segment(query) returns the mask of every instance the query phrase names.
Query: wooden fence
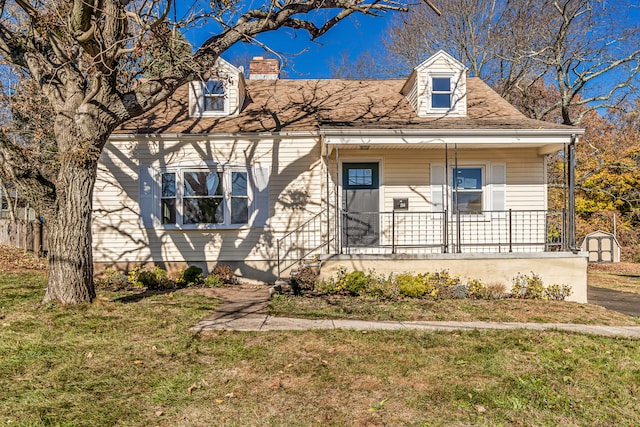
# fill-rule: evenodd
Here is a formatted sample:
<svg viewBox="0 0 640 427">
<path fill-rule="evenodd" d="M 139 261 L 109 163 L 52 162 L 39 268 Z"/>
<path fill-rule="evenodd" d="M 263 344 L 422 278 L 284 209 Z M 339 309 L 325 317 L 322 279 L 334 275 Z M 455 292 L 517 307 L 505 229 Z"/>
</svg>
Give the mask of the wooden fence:
<svg viewBox="0 0 640 427">
<path fill-rule="evenodd" d="M 0 222 L 0 244 L 8 245 L 33 252 L 38 255 L 43 255 L 48 249 L 46 235 L 46 226 L 39 221 L 31 221 L 2 219 Z"/>
</svg>

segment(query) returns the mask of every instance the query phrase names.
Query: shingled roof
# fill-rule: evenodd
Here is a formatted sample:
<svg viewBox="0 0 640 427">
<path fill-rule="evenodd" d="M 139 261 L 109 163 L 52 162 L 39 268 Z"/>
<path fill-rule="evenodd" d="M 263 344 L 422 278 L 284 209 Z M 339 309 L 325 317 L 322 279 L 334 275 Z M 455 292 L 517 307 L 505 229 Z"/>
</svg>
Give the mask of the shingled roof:
<svg viewBox="0 0 640 427">
<path fill-rule="evenodd" d="M 248 95 L 242 110 L 238 115 L 226 117 L 189 117 L 188 86 L 183 86 L 169 99 L 142 116 L 125 123 L 113 133 L 120 134 L 212 134 L 305 131 L 317 131 L 323 129 L 450 129 L 485 129 L 489 130 L 506 129 L 570 129 L 570 127 L 527 118 L 478 78 L 467 78 L 467 117 L 420 118 L 400 92 L 405 81 L 400 79 L 359 81 L 351 80 L 277 80 L 267 81 L 251 80 L 247 82 Z"/>
</svg>

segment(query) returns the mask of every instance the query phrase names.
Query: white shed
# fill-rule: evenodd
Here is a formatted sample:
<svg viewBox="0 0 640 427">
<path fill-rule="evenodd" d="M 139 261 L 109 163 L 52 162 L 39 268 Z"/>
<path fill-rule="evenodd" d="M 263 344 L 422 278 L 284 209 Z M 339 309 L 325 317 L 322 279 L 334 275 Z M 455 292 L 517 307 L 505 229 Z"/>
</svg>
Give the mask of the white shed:
<svg viewBox="0 0 640 427">
<path fill-rule="evenodd" d="M 605 232 L 601 230 L 598 230 L 586 235 L 581 245 L 582 251 L 587 251 L 589 254 L 588 261 L 596 263 L 605 263 L 620 262 L 620 244 L 612 233 Z"/>
</svg>

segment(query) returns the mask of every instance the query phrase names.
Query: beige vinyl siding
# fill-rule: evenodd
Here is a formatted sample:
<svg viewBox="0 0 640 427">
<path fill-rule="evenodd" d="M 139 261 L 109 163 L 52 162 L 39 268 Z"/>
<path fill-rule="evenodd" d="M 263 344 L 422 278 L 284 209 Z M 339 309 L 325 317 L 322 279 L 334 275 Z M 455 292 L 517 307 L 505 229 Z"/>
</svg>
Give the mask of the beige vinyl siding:
<svg viewBox="0 0 640 427">
<path fill-rule="evenodd" d="M 341 150 L 339 154 L 340 162 L 363 161 L 380 161 L 381 197 L 384 197 L 381 206 L 384 211 L 393 211 L 393 198 L 409 198 L 409 211 L 431 211 L 430 163 L 445 164 L 445 150 L 414 149 L 398 150 L 369 150 L 365 152 L 353 150 Z M 472 164 L 483 164 L 487 161 L 506 164 L 506 209 L 530 210 L 535 209 L 546 209 L 546 179 L 544 169 L 544 158 L 538 155 L 534 149 L 474 150 L 458 149 L 458 161 L 460 166 Z M 449 151 L 449 168 L 453 167 L 454 163 L 453 149 Z M 332 168 L 332 179 L 335 180 L 335 168 Z M 335 163 L 335 154 L 331 161 Z"/>
<path fill-rule="evenodd" d="M 94 198 L 94 258 L 96 262 L 194 261 L 226 261 L 273 260 L 277 258 L 275 253 L 276 239 L 320 211 L 324 194 L 323 169 L 319 157 L 319 142 L 312 138 L 274 140 L 219 140 L 177 141 L 166 140 L 134 141 L 112 141 L 106 146 L 101 159 Z M 198 162 L 204 159 L 227 165 L 258 165 L 270 167 L 270 221 L 267 227 L 228 229 L 166 229 L 161 227 L 141 228 L 138 204 L 138 169 L 140 165 L 149 165 L 159 168 L 187 162 Z"/>
</svg>

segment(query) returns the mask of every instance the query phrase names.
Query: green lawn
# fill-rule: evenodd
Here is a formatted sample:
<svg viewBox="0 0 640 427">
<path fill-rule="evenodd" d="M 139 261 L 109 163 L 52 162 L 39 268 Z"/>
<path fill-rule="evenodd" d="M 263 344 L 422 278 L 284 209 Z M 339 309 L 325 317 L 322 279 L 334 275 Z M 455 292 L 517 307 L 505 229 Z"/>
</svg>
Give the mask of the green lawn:
<svg viewBox="0 0 640 427">
<path fill-rule="evenodd" d="M 363 426 L 392 425 L 426 426 L 485 425 L 640 425 L 640 340 L 608 338 L 556 332 L 510 331 L 439 332 L 395 331 L 358 332 L 341 330 L 325 331 L 249 333 L 231 332 L 196 334 L 188 329 L 214 309 L 218 301 L 177 292 L 118 302 L 119 295 L 102 293 L 95 304 L 72 308 L 40 304 L 46 281 L 42 273 L 0 273 L 0 425 L 126 426 L 305 425 Z"/>
</svg>

